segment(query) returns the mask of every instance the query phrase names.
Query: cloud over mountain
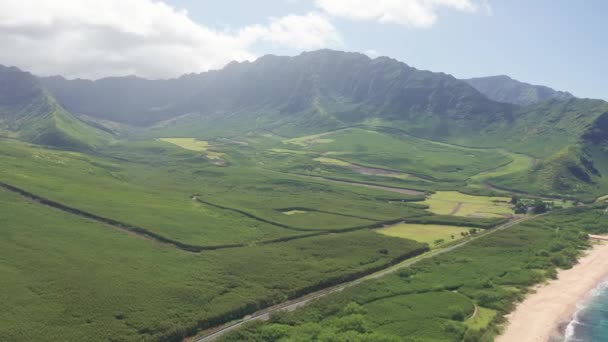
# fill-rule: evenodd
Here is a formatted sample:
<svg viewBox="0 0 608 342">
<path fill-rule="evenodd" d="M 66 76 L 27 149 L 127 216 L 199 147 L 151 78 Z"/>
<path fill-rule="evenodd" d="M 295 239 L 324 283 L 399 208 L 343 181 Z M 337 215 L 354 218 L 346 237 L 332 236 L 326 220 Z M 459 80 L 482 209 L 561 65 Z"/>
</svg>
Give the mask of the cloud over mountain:
<svg viewBox="0 0 608 342">
<path fill-rule="evenodd" d="M 61 74 L 71 77 L 99 78 L 103 76 L 133 74 L 149 77 L 169 77 L 221 67 L 231 60 L 246 60 L 255 58 L 252 48 L 257 44 L 264 43 L 299 49 L 312 49 L 340 45 L 340 36 L 326 16 L 318 13 L 270 18 L 264 23 L 223 31 L 216 30 L 193 21 L 186 11 L 177 9 L 163 2 L 148 0 L 102 0 L 91 1 L 73 0 L 51 1 L 25 0 L 5 0 L 0 2 L 0 58 L 3 64 L 16 65 L 42 75 Z"/>
</svg>

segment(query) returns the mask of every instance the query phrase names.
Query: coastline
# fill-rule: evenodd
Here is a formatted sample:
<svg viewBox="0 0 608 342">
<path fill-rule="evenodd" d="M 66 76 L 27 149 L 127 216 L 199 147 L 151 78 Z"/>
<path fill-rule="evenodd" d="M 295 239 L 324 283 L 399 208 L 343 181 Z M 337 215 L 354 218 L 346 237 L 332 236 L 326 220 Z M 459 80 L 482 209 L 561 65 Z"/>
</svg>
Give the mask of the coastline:
<svg viewBox="0 0 608 342">
<path fill-rule="evenodd" d="M 589 249 L 585 253 L 571 269 L 558 271 L 558 278 L 537 286 L 524 300 L 516 306 L 515 310 L 506 316 L 508 322 L 505 326 L 503 333 L 496 338 L 496 342 L 534 342 L 563 341 L 564 330 L 577 310 L 577 304 L 585 300 L 592 290 L 597 287 L 600 283 L 608 278 L 608 242 L 595 240 L 593 246 Z"/>
</svg>

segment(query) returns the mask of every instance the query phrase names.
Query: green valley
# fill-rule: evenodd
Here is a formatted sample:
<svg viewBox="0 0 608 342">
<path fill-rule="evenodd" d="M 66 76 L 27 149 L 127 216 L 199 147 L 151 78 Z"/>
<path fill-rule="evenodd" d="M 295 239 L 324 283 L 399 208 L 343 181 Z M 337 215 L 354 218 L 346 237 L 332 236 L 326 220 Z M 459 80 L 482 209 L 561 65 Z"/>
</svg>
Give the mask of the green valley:
<svg viewBox="0 0 608 342">
<path fill-rule="evenodd" d="M 557 269 L 572 267 L 590 244 L 587 234 L 608 232 L 602 223 L 607 203 L 595 200 L 608 193 L 608 104 L 502 78 L 463 81 L 446 74 L 419 70 L 393 59 L 321 49 L 293 57 L 265 56 L 252 62 L 230 63 L 223 69 L 166 80 L 150 80 L 132 76 L 90 80 L 35 76 L 16 68 L 0 67 L 0 283 L 1 287 L 0 339 L 9 341 L 205 341 L 213 337 L 225 341 L 490 341 L 499 333 L 506 316 L 534 285 L 556 276 Z M 293 305 L 293 313 L 273 308 Z"/>
</svg>

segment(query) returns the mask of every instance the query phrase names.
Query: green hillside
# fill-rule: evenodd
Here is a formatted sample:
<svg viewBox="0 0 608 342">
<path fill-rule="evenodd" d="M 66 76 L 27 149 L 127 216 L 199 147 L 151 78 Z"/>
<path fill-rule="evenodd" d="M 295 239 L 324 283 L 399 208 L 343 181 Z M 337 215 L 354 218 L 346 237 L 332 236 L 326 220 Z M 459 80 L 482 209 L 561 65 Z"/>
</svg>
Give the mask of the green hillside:
<svg viewBox="0 0 608 342">
<path fill-rule="evenodd" d="M 19 138 L 29 142 L 68 149 L 75 149 L 79 150 L 96 148 L 111 141 L 113 135 L 84 123 L 62 108 L 52 96 L 40 85 L 38 80 L 30 74 L 14 68 L 0 67 L 0 131 L 8 136 Z"/>
</svg>

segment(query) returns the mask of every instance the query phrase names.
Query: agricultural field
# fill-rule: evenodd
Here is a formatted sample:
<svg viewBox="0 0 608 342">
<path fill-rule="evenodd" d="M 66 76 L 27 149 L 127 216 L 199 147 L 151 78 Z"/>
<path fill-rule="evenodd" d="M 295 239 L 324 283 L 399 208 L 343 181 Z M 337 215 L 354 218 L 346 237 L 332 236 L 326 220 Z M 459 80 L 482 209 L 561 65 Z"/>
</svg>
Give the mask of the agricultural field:
<svg viewBox="0 0 608 342">
<path fill-rule="evenodd" d="M 511 179 L 515 175 L 526 174 L 533 171 L 541 161 L 533 157 L 499 148 L 472 148 L 414 137 L 397 130 L 380 127 L 347 128 L 321 134 L 290 139 L 282 139 L 271 136 L 260 137 L 250 136 L 252 143 L 249 147 L 251 159 L 261 167 L 292 174 L 305 175 L 423 191 L 458 190 L 486 195 L 509 192 L 492 186 L 504 185 L 502 179 Z M 525 189 L 525 181 L 514 186 L 519 189 Z"/>
<path fill-rule="evenodd" d="M 436 246 L 462 238 L 464 234 L 468 234 L 470 228 L 459 226 L 425 224 L 415 224 L 401 223 L 399 224 L 389 226 L 376 230 L 378 233 L 389 236 L 414 240 L 419 242 L 426 243 L 430 246 Z"/>
<path fill-rule="evenodd" d="M 453 191 L 438 191 L 427 198 L 423 203 L 429 206 L 429 211 L 435 214 L 442 215 L 450 215 L 472 217 L 482 217 L 482 218 L 511 216 L 513 213 L 509 202 L 511 198 L 505 197 L 474 196 Z"/>
<path fill-rule="evenodd" d="M 153 156 L 160 155 L 156 161 L 132 162 L 29 146 L 10 141 L 0 144 L 0 159 L 4 166 L 0 171 L 3 182 L 75 208 L 144 228 L 168 238 L 193 245 L 212 246 L 239 243 L 252 243 L 323 231 L 347 229 L 413 216 L 426 215 L 423 210 L 407 203 L 382 201 L 377 199 L 387 192 L 317 181 L 307 181 L 291 176 L 262 170 L 219 167 L 210 164 L 193 153 L 186 152 L 181 159 L 169 156 L 165 157 L 157 151 Z M 307 215 L 285 215 L 278 210 L 286 207 L 299 207 L 311 209 Z M 90 192 L 78 189 L 105 189 L 91 197 Z M 409 199 L 408 195 L 394 194 L 390 197 Z M 149 167 L 152 162 L 156 167 Z"/>
<path fill-rule="evenodd" d="M 0 335 L 5 340 L 101 341 L 114 340 L 142 341 L 157 340 L 174 341 L 214 322 L 241 315 L 268 304 L 280 301 L 304 291 L 341 281 L 355 274 L 391 263 L 395 259 L 416 255 L 426 250 L 425 245 L 409 240 L 388 237 L 368 231 L 320 236 L 272 245 L 237 248 L 199 253 L 187 252 L 98 223 L 26 200 L 15 194 L 0 189 L 0 261 L 3 310 L 0 314 Z"/>
<path fill-rule="evenodd" d="M 11 139 L 0 139 L 0 182 L 29 195 L 25 198 L 2 188 L 1 224 L 5 227 L 1 259 L 9 277 L 4 280 L 8 292 L 5 301 L 13 309 L 5 313 L 0 326 L 0 334 L 19 340 L 45 337 L 57 340 L 71 340 L 93 335 L 104 341 L 110 336 L 125 340 L 177 340 L 197 331 L 291 297 L 343 281 L 426 251 L 439 239 L 446 240 L 472 227 L 490 227 L 502 222 L 496 219 L 439 215 L 425 209 L 423 192 L 400 192 L 384 187 L 292 174 L 281 169 L 276 160 L 259 158 L 267 164 L 260 165 L 252 159 L 266 155 L 277 139 L 253 135 L 246 145 L 217 140 L 209 141 L 190 139 L 123 141 L 114 143 L 95 153 L 71 152 L 31 145 Z M 415 230 L 404 231 L 400 228 L 371 230 L 404 221 L 417 221 Z M 204 155 L 210 146 L 226 158 L 226 165 L 217 165 Z M 289 154 L 288 162 L 306 163 L 301 158 L 320 164 L 308 155 Z M 28 257 L 25 251 L 35 249 L 48 256 L 44 260 Z M 32 306 L 36 297 L 44 298 L 43 309 Z M 18 270 L 45 269 L 37 274 L 22 273 Z M 70 259 L 70 269 L 60 269 Z"/>
<path fill-rule="evenodd" d="M 379 279 L 374 279 L 325 297 L 296 312 L 276 314 L 268 323 L 252 323 L 223 337 L 221 341 L 264 340 L 330 340 L 346 336 L 352 341 L 492 341 L 504 320 L 504 316 L 536 284 L 555 276 L 557 268 L 570 268 L 588 244 L 586 233 L 607 230 L 599 218 L 603 215 L 604 207 L 592 208 L 571 208 L 526 221 L 508 229 L 487 235 L 449 253 L 433 257 Z"/>
<path fill-rule="evenodd" d="M 407 173 L 431 180 L 440 181 L 460 181 L 484 171 L 494 168 L 498 165 L 505 165 L 511 162 L 510 157 L 496 150 L 474 149 L 434 142 L 401 134 L 389 133 L 359 128 L 350 128 L 324 134 L 321 142 L 314 136 L 299 138 L 296 142 L 292 139 L 283 141 L 285 148 L 317 153 L 327 158 L 337 158 L 343 161 L 367 167 L 385 168 L 398 172 Z"/>
</svg>

